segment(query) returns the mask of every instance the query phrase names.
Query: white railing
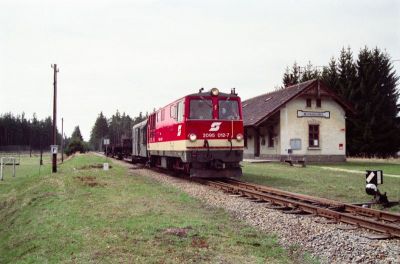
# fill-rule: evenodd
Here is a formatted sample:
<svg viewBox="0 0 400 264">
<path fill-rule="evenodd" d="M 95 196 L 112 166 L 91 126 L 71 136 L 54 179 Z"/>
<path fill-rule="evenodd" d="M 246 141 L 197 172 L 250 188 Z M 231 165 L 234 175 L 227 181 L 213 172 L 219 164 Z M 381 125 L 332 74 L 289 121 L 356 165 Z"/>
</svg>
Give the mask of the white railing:
<svg viewBox="0 0 400 264">
<path fill-rule="evenodd" d="M 15 177 L 16 167 L 16 158 L 14 157 L 1 157 L 0 160 L 0 180 L 3 181 L 3 178 L 4 166 L 11 165 L 13 166 L 13 177 Z"/>
</svg>

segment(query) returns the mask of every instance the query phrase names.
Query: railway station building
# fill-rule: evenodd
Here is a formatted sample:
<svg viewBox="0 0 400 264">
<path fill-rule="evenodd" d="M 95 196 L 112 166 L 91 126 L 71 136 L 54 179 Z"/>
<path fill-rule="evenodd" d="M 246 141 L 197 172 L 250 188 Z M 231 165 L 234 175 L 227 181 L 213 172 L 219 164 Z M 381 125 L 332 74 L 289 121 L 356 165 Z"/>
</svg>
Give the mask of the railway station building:
<svg viewBox="0 0 400 264">
<path fill-rule="evenodd" d="M 313 162 L 338 162 L 346 160 L 346 115 L 353 112 L 352 107 L 331 90 L 321 80 L 311 80 L 269 93 L 260 95 L 242 102 L 245 133 L 244 138 L 245 142 L 244 159 L 265 159 L 283 161 L 287 160 Z"/>
</svg>

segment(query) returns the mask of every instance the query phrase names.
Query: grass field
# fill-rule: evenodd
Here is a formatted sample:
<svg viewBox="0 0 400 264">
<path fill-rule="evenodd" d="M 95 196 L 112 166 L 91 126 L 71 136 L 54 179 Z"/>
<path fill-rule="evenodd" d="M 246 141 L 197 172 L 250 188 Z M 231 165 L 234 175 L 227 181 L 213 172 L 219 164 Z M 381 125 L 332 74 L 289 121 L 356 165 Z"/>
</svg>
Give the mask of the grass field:
<svg viewBox="0 0 400 264">
<path fill-rule="evenodd" d="M 278 163 L 264 163 L 260 164 L 244 163 L 243 171 L 244 175 L 243 180 L 259 183 L 289 191 L 312 195 L 347 202 L 364 202 L 369 201 L 373 198 L 365 193 L 365 170 L 370 169 L 382 169 L 384 173 L 400 175 L 400 165 L 392 162 L 387 163 L 381 162 L 355 161 L 351 161 L 346 163 L 332 164 L 310 165 L 305 168 L 297 167 L 291 167 L 286 164 Z M 386 192 L 390 200 L 400 200 L 400 177 L 384 176 L 384 184 L 379 186 L 380 192 Z M 389 210 L 400 212 L 400 206 L 395 206 Z M 356 171 L 357 173 L 345 171 L 342 170 L 347 170 Z M 332 169 L 326 169 L 327 167 Z"/>
<path fill-rule="evenodd" d="M 206 207 L 196 200 L 173 188 L 162 185 L 148 178 L 129 173 L 126 168 L 113 164 L 112 170 L 104 171 L 93 166 L 104 161 L 103 158 L 91 155 L 79 155 L 60 166 L 58 174 L 50 174 L 50 164 L 44 165 L 39 176 L 37 159 L 24 157 L 15 178 L 7 177 L 0 184 L 0 263 L 196 263 L 284 263 L 315 262 L 309 256 L 288 251 L 279 246 L 274 236 L 261 233 L 228 216 L 224 211 Z"/>
</svg>

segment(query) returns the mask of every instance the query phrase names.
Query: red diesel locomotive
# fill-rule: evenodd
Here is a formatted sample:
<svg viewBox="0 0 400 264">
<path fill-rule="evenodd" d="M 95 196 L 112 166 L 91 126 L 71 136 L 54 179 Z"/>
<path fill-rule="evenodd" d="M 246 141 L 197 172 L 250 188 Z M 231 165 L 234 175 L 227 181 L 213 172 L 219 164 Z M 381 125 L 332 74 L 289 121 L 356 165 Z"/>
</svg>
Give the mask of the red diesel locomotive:
<svg viewBox="0 0 400 264">
<path fill-rule="evenodd" d="M 192 177 L 219 177 L 223 178 L 230 177 L 239 177 L 243 174 L 239 162 L 243 160 L 243 131 L 242 110 L 240 98 L 232 88 L 231 93 L 220 93 L 216 87 L 205 93 L 202 89 L 197 93 L 188 95 L 173 102 L 151 114 L 147 120 L 134 126 L 132 141 L 133 145 L 132 156 L 132 162 L 147 161 L 150 165 L 168 169 L 183 170 Z"/>
</svg>

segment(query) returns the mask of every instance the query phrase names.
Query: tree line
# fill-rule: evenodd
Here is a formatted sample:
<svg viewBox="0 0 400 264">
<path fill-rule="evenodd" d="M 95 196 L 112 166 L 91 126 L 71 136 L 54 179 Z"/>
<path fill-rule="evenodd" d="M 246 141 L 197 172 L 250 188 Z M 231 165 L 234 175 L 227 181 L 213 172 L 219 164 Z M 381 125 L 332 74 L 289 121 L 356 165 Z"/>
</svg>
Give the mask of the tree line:
<svg viewBox="0 0 400 264">
<path fill-rule="evenodd" d="M 11 113 L 6 113 L 4 114 L 0 114 L 0 146 L 14 146 L 9 150 L 15 150 L 16 146 L 21 146 L 25 151 L 27 147 L 30 150 L 39 150 L 41 149 L 48 150 L 52 144 L 52 119 L 49 117 L 39 120 L 34 113 L 32 118 L 27 118 L 23 112 L 21 115 L 14 115 Z M 57 141 L 61 142 L 61 134 L 57 132 Z"/>
<path fill-rule="evenodd" d="M 27 118 L 24 113 L 17 115 L 10 113 L 0 114 L 0 150 L 8 151 L 27 150 L 37 151 L 42 149 L 46 152 L 53 143 L 52 138 L 52 121 L 51 117 L 44 118 L 39 120 L 35 113 L 32 118 Z M 108 120 L 102 112 L 98 116 L 92 129 L 89 143 L 83 140 L 79 126 L 75 127 L 71 136 L 64 138 L 65 153 L 69 155 L 75 152 L 84 152 L 92 149 L 97 150 L 102 150 L 104 138 L 109 138 L 112 144 L 117 144 L 121 143 L 121 139 L 127 138 L 131 138 L 132 126 L 144 120 L 147 116 L 143 116 L 141 112 L 137 117 L 132 118 L 128 115 L 124 113 L 121 115 L 118 110 Z M 57 144 L 61 145 L 61 134 L 57 132 Z"/>
<path fill-rule="evenodd" d="M 305 67 L 301 67 L 295 62 L 291 68 L 287 67 L 283 77 L 283 88 L 312 79 L 321 79 L 335 92 L 353 106 L 355 113 L 346 117 L 346 128 L 347 156 L 361 156 L 370 157 L 374 156 L 383 157 L 394 156 L 400 149 L 400 120 L 399 113 L 400 109 L 398 84 L 399 78 L 394 69 L 390 56 L 378 48 L 372 49 L 365 47 L 359 51 L 357 58 L 353 59 L 353 53 L 350 48 L 342 48 L 338 59 L 332 58 L 327 66 L 320 68 L 314 67 L 310 61 Z"/>
<path fill-rule="evenodd" d="M 132 137 L 132 129 L 133 125 L 141 122 L 147 118 L 147 113 L 144 117 L 141 111 L 137 117 L 132 118 L 124 112 L 122 116 L 118 110 L 109 119 L 101 112 L 99 114 L 91 131 L 90 139 L 89 143 L 93 149 L 101 151 L 103 150 L 103 140 L 106 138 L 110 139 L 110 144 L 121 144 L 121 140 L 126 138 L 131 139 Z"/>
</svg>

